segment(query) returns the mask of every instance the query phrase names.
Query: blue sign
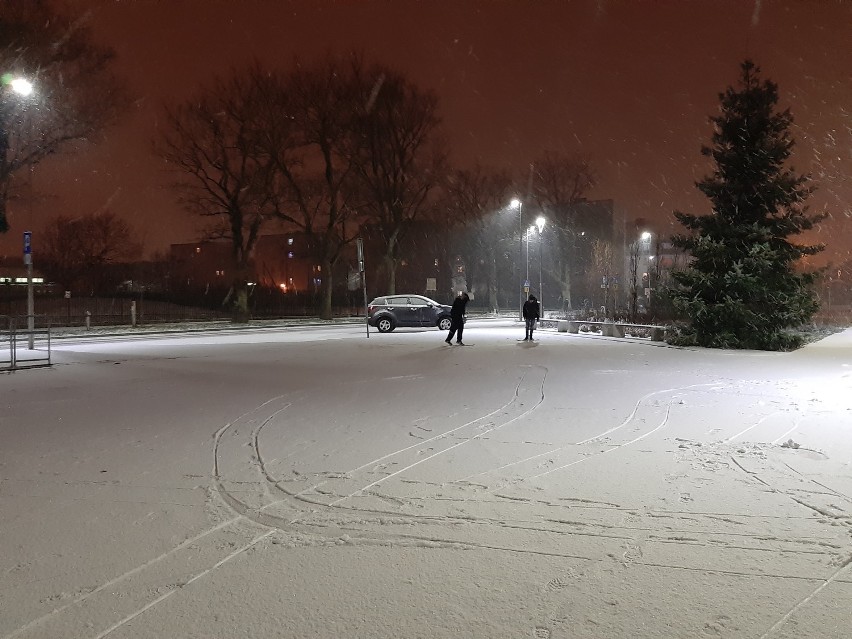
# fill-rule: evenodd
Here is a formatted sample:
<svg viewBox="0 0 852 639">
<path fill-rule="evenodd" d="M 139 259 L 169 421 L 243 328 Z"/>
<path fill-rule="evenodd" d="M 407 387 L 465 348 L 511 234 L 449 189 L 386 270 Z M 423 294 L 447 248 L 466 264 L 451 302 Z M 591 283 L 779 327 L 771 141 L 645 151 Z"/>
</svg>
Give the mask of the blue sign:
<svg viewBox="0 0 852 639">
<path fill-rule="evenodd" d="M 23 233 L 24 249 L 24 254 L 27 255 L 31 254 L 31 245 L 32 231 L 27 231 Z"/>
</svg>

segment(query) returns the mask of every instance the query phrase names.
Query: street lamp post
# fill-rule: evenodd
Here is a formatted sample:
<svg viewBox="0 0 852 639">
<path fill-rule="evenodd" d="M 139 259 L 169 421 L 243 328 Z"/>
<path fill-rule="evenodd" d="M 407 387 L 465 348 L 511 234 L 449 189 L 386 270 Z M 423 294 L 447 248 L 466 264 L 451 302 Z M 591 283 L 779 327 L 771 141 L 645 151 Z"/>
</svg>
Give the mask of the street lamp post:
<svg viewBox="0 0 852 639">
<path fill-rule="evenodd" d="M 526 278 L 525 282 L 524 291 L 525 296 L 529 295 L 530 291 L 529 282 L 529 262 L 530 240 L 531 236 L 535 233 L 538 222 L 537 221 L 536 225 L 529 226 L 525 234 L 526 236 L 526 243 L 527 247 L 526 254 Z M 541 280 L 541 272 L 539 280 Z M 541 286 L 541 281 L 539 282 Z"/>
<path fill-rule="evenodd" d="M 518 266 L 519 280 L 520 278 L 520 266 L 523 250 L 523 234 L 522 211 L 522 202 L 516 198 L 511 201 L 511 206 L 516 206 L 518 210 L 519 228 L 519 249 Z M 523 289 L 523 283 L 518 281 L 519 287 L 519 319 L 523 321 L 523 306 L 524 302 Z"/>
<path fill-rule="evenodd" d="M 647 287 L 644 287 L 643 294 L 646 304 L 646 311 L 649 311 L 651 306 L 651 262 L 652 258 L 651 251 L 651 243 L 652 233 L 648 231 L 645 231 L 641 233 L 640 237 L 645 254 L 645 259 L 643 279 L 646 274 L 647 278 Z"/>
<path fill-rule="evenodd" d="M 543 216 L 539 216 L 536 220 L 536 226 L 538 230 L 539 258 L 539 306 L 543 316 L 543 293 L 542 270 L 542 257 L 543 253 L 542 248 L 542 234 L 546 221 Z"/>
<path fill-rule="evenodd" d="M 27 324 L 29 333 L 28 342 L 29 351 L 34 349 L 34 301 L 32 275 L 31 232 L 27 230 L 24 234 L 24 259 L 27 269 Z M 13 92 L 22 97 L 29 97 L 33 91 L 33 86 L 31 82 L 24 78 L 14 76 L 10 74 L 3 74 L 0 78 L 0 86 L 9 86 Z M 5 108 L 0 103 L 0 153 L 4 162 L 9 144 Z"/>
</svg>

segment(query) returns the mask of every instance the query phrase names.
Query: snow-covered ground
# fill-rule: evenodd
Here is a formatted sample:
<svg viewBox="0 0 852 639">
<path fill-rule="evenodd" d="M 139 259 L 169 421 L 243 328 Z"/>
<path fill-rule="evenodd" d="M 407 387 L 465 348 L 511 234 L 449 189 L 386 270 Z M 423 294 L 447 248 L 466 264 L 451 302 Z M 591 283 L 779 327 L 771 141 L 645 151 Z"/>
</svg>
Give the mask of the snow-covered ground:
<svg viewBox="0 0 852 639">
<path fill-rule="evenodd" d="M 518 342 L 524 329 L 513 322 L 471 321 L 465 330 L 466 347 L 446 346 L 437 330 L 365 334 L 364 326 L 294 327 L 268 330 L 56 340 L 52 367 L 0 375 L 0 638 L 100 639 L 161 638 L 534 638 L 711 637 L 812 639 L 850 636 L 852 620 L 852 328 L 792 353 L 689 350 L 644 341 L 538 331 L 534 343 Z"/>
</svg>

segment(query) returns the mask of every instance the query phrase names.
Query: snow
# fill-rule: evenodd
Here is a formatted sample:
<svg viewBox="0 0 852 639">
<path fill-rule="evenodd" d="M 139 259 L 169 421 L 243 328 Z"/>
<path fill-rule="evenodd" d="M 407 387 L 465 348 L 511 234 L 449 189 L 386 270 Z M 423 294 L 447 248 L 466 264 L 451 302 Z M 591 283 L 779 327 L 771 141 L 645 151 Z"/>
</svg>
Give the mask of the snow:
<svg viewBox="0 0 852 639">
<path fill-rule="evenodd" d="M 436 329 L 365 335 L 363 325 L 320 326 L 182 334 L 70 337 L 53 341 L 53 366 L 0 375 L 0 638 L 283 637 L 303 638 L 496 637 L 570 638 L 675 637 L 829 638 L 849 636 L 852 606 L 852 328 L 791 353 L 681 349 L 643 340 L 537 331 L 535 343 L 523 343 L 520 322 L 471 320 L 464 333 L 471 347 L 446 346 Z"/>
</svg>

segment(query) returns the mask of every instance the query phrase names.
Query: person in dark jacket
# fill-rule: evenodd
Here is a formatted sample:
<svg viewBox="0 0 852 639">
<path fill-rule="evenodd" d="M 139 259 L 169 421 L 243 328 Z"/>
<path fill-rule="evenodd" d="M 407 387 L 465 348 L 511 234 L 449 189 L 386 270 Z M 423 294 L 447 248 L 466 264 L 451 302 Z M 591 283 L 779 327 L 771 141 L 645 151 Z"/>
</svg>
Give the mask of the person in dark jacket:
<svg viewBox="0 0 852 639">
<path fill-rule="evenodd" d="M 464 292 L 458 295 L 452 304 L 451 313 L 451 324 L 448 336 L 445 341 L 447 344 L 451 344 L 453 337 L 457 335 L 457 345 L 463 345 L 462 338 L 466 309 L 466 305 L 469 300 L 468 294 Z"/>
<path fill-rule="evenodd" d="M 540 306 L 535 296 L 531 294 L 523 306 L 522 312 L 525 322 L 526 333 L 525 336 L 524 341 L 533 341 L 533 332 L 536 325 L 536 321 L 540 319 Z"/>
</svg>

